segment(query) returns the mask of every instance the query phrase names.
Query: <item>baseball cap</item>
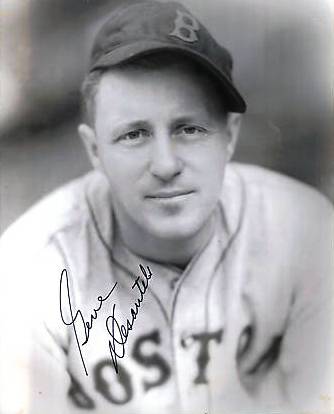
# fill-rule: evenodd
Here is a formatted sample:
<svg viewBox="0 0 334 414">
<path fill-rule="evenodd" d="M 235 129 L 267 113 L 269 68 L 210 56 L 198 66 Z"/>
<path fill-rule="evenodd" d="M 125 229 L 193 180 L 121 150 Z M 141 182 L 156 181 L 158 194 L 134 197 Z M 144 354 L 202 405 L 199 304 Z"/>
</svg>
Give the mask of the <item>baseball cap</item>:
<svg viewBox="0 0 334 414">
<path fill-rule="evenodd" d="M 229 111 L 243 113 L 246 109 L 246 103 L 232 82 L 232 70 L 233 62 L 232 57 L 228 50 L 217 43 L 206 28 L 182 5 L 176 2 L 161 3 L 154 0 L 147 0 L 119 7 L 112 12 L 98 32 L 93 45 L 89 67 L 89 72 L 99 69 L 112 67 L 143 56 L 163 51 L 172 51 L 179 52 L 195 60 L 201 64 L 219 80 L 224 96 Z"/>
</svg>

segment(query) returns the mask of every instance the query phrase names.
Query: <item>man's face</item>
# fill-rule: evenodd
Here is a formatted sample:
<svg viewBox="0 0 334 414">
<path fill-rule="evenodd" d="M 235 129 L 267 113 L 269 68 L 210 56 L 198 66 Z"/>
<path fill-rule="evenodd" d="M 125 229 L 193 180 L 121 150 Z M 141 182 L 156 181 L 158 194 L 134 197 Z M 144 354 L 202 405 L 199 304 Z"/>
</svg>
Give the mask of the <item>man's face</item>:
<svg viewBox="0 0 334 414">
<path fill-rule="evenodd" d="M 189 68 L 172 66 L 163 69 L 151 70 L 135 68 L 122 69 L 113 69 L 102 76 L 95 99 L 95 129 L 90 131 L 91 139 L 86 139 L 86 144 L 96 150 L 89 150 L 94 164 L 104 172 L 110 184 L 115 214 L 121 226 L 135 226 L 151 236 L 161 239 L 178 240 L 195 236 L 205 225 L 217 204 L 221 189 L 226 164 L 233 151 L 237 132 L 236 122 L 230 117 L 224 117 L 222 105 L 212 85 L 202 79 Z"/>
</svg>

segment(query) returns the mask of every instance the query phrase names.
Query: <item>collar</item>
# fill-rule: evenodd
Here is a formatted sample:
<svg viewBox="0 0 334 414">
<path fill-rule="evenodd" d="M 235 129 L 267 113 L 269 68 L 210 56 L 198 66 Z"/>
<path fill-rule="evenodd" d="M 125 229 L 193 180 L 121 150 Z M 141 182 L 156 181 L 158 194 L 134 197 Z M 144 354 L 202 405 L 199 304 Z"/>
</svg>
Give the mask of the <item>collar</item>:
<svg viewBox="0 0 334 414">
<path fill-rule="evenodd" d="M 86 200 L 94 222 L 97 231 L 103 243 L 109 250 L 113 249 L 114 232 L 112 204 L 112 196 L 109 184 L 105 175 L 98 170 L 96 170 L 89 174 L 89 179 L 86 188 Z M 224 180 L 221 193 L 219 206 L 221 210 L 221 216 L 223 220 L 223 227 L 225 230 L 225 243 L 228 244 L 238 231 L 241 226 L 245 204 L 245 185 L 241 176 L 238 171 L 237 164 L 229 163 L 226 167 Z"/>
</svg>

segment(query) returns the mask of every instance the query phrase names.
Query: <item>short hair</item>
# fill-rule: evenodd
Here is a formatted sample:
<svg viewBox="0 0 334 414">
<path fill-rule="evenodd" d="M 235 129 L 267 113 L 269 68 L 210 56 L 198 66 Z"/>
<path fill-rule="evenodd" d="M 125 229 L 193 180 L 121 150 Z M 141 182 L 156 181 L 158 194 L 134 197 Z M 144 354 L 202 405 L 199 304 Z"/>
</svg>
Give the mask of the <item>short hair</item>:
<svg viewBox="0 0 334 414">
<path fill-rule="evenodd" d="M 199 63 L 179 52 L 171 51 L 165 51 L 142 55 L 135 59 L 123 62 L 112 67 L 97 69 L 89 73 L 84 79 L 81 90 L 82 102 L 82 111 L 85 122 L 92 127 L 94 127 L 95 117 L 95 99 L 100 81 L 104 74 L 114 69 L 125 69 L 129 68 L 153 70 L 179 65 L 183 65 L 190 68 L 204 80 L 213 86 L 213 90 L 218 91 L 222 91 L 221 85 L 217 78 L 206 69 L 203 64 Z M 228 112 L 223 92 L 218 96 L 222 104 L 222 117 L 226 119 Z"/>
</svg>

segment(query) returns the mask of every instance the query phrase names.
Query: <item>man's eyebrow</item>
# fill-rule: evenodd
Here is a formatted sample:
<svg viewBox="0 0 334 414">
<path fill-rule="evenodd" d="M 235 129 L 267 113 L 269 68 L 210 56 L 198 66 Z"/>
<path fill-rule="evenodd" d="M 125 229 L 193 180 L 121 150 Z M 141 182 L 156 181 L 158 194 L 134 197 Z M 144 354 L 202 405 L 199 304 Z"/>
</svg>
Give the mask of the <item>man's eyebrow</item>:
<svg viewBox="0 0 334 414">
<path fill-rule="evenodd" d="M 180 125 L 196 123 L 203 123 L 208 124 L 209 122 L 208 116 L 205 114 L 198 116 L 198 114 L 189 114 L 187 115 L 178 117 L 173 120 L 172 119 L 171 126 L 174 127 Z"/>
<path fill-rule="evenodd" d="M 143 119 L 144 120 L 123 121 L 112 123 L 112 136 L 118 136 L 128 132 L 132 130 L 141 129 L 152 129 L 153 127 L 152 123 L 147 120 Z M 206 113 L 199 116 L 195 114 L 188 114 L 176 117 L 170 121 L 169 127 L 172 129 L 180 125 L 198 123 L 209 124 L 209 118 Z"/>
<path fill-rule="evenodd" d="M 128 122 L 127 121 L 114 124 L 112 124 L 112 134 L 115 135 L 120 135 L 129 131 L 139 129 L 146 128 L 150 128 L 150 123 L 146 120 L 137 120 Z"/>
</svg>

